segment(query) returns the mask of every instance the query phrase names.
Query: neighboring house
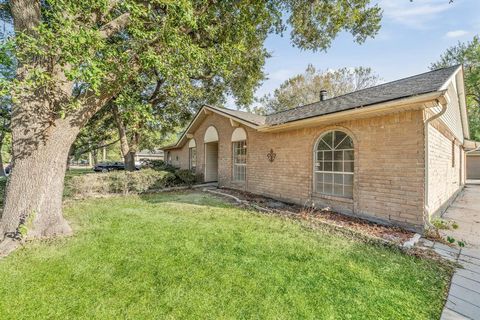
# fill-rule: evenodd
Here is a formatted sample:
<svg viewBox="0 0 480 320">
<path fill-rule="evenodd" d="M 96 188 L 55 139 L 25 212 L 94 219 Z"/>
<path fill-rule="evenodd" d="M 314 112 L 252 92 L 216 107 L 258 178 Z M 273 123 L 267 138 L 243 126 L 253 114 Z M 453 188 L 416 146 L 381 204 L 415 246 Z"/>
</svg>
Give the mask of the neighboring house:
<svg viewBox="0 0 480 320">
<path fill-rule="evenodd" d="M 466 159 L 467 167 L 467 179 L 480 179 L 480 151 L 478 150 L 476 151 L 468 152 L 467 155 L 467 161 Z"/>
<path fill-rule="evenodd" d="M 141 151 L 136 153 L 135 157 L 135 161 L 138 162 L 140 162 L 146 160 L 165 160 L 164 158 L 164 154 L 163 150 L 153 150 L 155 151 L 147 150 L 143 150 Z"/>
<path fill-rule="evenodd" d="M 465 151 L 469 136 L 462 66 L 457 66 L 429 72 L 266 116 L 206 106 L 199 111 L 176 144 L 165 149 L 168 162 L 182 168 L 192 168 L 205 182 L 218 181 L 219 186 L 238 189 L 302 205 L 313 202 L 316 207 L 329 207 L 336 211 L 384 223 L 399 225 L 409 229 L 422 231 L 432 216 L 441 213 L 465 184 Z"/>
</svg>

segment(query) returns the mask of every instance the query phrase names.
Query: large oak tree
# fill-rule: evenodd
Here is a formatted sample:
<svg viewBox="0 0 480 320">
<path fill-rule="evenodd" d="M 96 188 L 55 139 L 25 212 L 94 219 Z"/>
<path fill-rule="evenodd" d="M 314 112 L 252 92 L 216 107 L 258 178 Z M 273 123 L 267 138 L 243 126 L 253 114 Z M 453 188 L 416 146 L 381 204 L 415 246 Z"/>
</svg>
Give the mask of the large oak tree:
<svg viewBox="0 0 480 320">
<path fill-rule="evenodd" d="M 11 51 L 17 61 L 16 76 L 13 81 L 2 81 L 2 92 L 11 94 L 13 101 L 11 129 L 13 142 L 13 170 L 7 186 L 5 205 L 0 224 L 0 238 L 37 237 L 71 233 L 71 229 L 62 214 L 63 183 L 69 150 L 80 130 L 93 115 L 120 93 L 128 83 L 142 72 L 154 69 L 164 78 L 176 84 L 170 88 L 180 94 L 191 84 L 191 78 L 208 75 L 212 81 L 227 84 L 229 91 L 235 96 L 251 98 L 255 87 L 263 77 L 262 68 L 267 54 L 262 44 L 269 33 L 285 31 L 288 25 L 292 44 L 303 49 L 326 50 L 339 32 L 346 31 L 351 33 L 357 43 L 377 34 L 382 11 L 368 0 L 220 0 L 12 0 L 3 2 L 2 9 L 13 21 L 14 33 L 2 42 L 2 52 Z M 246 76 L 240 78 L 236 77 L 238 69 L 247 69 Z"/>
</svg>

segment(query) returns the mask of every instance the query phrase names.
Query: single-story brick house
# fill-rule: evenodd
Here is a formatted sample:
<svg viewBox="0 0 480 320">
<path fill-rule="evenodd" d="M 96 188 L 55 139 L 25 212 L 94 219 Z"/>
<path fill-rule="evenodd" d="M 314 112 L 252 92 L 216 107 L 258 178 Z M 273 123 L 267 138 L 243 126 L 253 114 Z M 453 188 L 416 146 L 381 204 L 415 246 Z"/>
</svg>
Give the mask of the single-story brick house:
<svg viewBox="0 0 480 320">
<path fill-rule="evenodd" d="M 167 162 L 178 167 L 192 169 L 206 182 L 217 181 L 219 186 L 238 189 L 297 204 L 314 203 L 316 207 L 329 207 L 338 212 L 419 231 L 423 230 L 432 216 L 440 213 L 465 185 L 465 150 L 470 146 L 462 65 L 437 70 L 395 81 L 303 106 L 265 116 L 234 110 L 205 106 L 198 112 L 176 144 L 165 148 Z"/>
</svg>

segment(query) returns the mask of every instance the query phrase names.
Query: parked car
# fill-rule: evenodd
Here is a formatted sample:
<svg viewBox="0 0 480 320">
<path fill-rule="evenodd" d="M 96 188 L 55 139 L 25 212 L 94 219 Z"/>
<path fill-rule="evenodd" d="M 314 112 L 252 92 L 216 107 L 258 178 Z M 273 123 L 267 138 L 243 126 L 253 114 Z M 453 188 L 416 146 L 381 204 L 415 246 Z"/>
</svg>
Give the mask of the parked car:
<svg viewBox="0 0 480 320">
<path fill-rule="evenodd" d="M 125 164 L 122 162 L 113 162 L 109 163 L 100 163 L 94 166 L 93 170 L 96 172 L 106 172 L 118 170 L 125 170 Z M 135 168 L 136 170 L 140 170 L 140 165 L 135 164 Z"/>
<path fill-rule="evenodd" d="M 93 169 L 96 172 L 106 172 L 118 170 L 125 170 L 125 166 L 124 163 L 120 162 L 112 162 L 110 163 L 100 163 L 94 166 Z"/>
</svg>

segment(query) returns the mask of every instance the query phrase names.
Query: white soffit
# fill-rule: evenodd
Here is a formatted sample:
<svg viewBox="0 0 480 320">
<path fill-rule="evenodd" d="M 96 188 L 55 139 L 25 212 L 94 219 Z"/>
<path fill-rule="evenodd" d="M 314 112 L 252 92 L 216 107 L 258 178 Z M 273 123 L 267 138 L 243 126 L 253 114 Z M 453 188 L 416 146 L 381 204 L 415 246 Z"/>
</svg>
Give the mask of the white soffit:
<svg viewBox="0 0 480 320">
<path fill-rule="evenodd" d="M 246 131 L 242 128 L 237 128 L 233 131 L 232 136 L 232 142 L 241 141 L 243 141 L 247 139 Z"/>
<path fill-rule="evenodd" d="M 205 133 L 204 140 L 205 143 L 211 142 L 215 142 L 219 140 L 217 131 L 214 126 L 209 126 L 211 127 L 208 127 Z"/>
</svg>

